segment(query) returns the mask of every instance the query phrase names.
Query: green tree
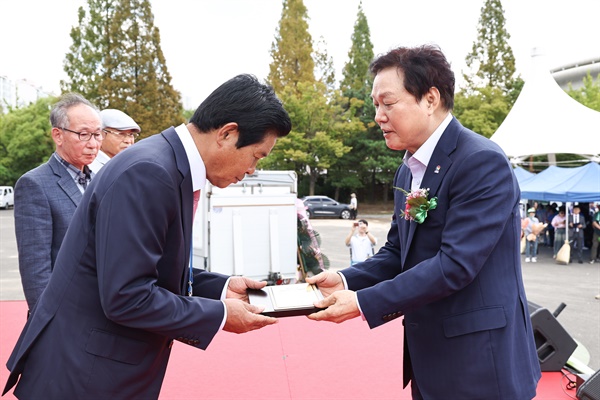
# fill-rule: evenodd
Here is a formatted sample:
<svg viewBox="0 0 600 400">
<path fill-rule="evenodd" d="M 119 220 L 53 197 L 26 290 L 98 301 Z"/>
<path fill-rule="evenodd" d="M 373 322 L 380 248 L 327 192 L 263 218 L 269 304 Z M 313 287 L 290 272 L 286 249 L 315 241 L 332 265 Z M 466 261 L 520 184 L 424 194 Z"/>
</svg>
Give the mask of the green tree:
<svg viewBox="0 0 600 400">
<path fill-rule="evenodd" d="M 296 87 L 289 86 L 284 89 L 280 96 L 292 120 L 293 129 L 288 136 L 279 139 L 271 156 L 261 161 L 259 167 L 267 169 L 291 169 L 297 171 L 300 175 L 306 173 L 309 179 L 309 195 L 314 195 L 316 180 L 322 176 L 346 153 L 350 150 L 344 143 L 344 138 L 357 130 L 361 129 L 360 122 L 355 120 L 334 103 L 328 100 L 326 94 L 327 90 L 325 84 L 321 83 L 299 82 Z"/>
<path fill-rule="evenodd" d="M 285 88 L 290 86 L 295 88 L 300 82 L 315 82 L 315 63 L 313 57 L 312 37 L 308 31 L 308 19 L 307 10 L 302 0 L 283 0 L 282 14 L 270 52 L 272 59 L 270 70 L 267 80 L 278 94 Z"/>
<path fill-rule="evenodd" d="M 504 94 L 500 89 L 496 88 L 485 87 L 480 89 L 468 96 L 463 93 L 458 93 L 455 97 L 455 103 L 454 114 L 458 117 L 464 126 L 488 138 L 492 136 L 509 113 L 509 105 Z"/>
<path fill-rule="evenodd" d="M 65 55 L 63 67 L 69 78 L 69 81 L 61 81 L 60 85 L 63 92 L 70 91 L 80 93 L 87 97 L 90 101 L 100 104 L 99 86 L 106 69 L 105 62 L 105 57 L 110 47 L 110 40 L 109 33 L 111 21 L 113 21 L 117 0 L 88 0 L 87 10 L 83 7 L 78 8 L 78 25 L 72 27 L 70 35 L 73 42 L 70 47 L 70 52 Z"/>
<path fill-rule="evenodd" d="M 373 46 L 370 37 L 370 31 L 367 19 L 363 11 L 361 2 L 358 9 L 357 17 L 351 39 L 351 47 L 348 53 L 348 62 L 345 63 L 343 70 L 343 78 L 340 85 L 343 95 L 349 98 L 357 98 L 363 100 L 366 104 L 371 103 L 369 95 L 372 85 L 373 79 L 369 71 L 369 66 L 374 57 Z"/>
<path fill-rule="evenodd" d="M 79 11 L 79 26 L 73 28 L 71 34 L 73 41 L 70 52 L 65 57 L 65 70 L 70 79 L 61 83 L 62 91 L 75 91 L 81 93 L 101 108 L 114 108 L 122 110 L 134 118 L 141 128 L 143 137 L 156 133 L 171 125 L 177 125 L 184 121 L 180 94 L 171 86 L 171 79 L 160 44 L 160 36 L 158 28 L 154 26 L 154 19 L 149 0 L 88 0 L 88 14 L 82 7 Z"/>
<path fill-rule="evenodd" d="M 364 124 L 362 130 L 346 139 L 345 144 L 353 149 L 330 171 L 336 187 L 353 191 L 369 186 L 365 191 L 369 201 L 374 201 L 377 185 L 383 185 L 383 200 L 387 201 L 388 187 L 399 164 L 399 153 L 391 150 L 386 146 L 378 126 L 374 121 L 375 111 L 370 95 L 373 82 L 373 77 L 369 70 L 369 66 L 374 57 L 373 46 L 370 37 L 370 31 L 367 19 L 360 3 L 351 39 L 351 45 L 348 55 L 348 60 L 344 66 L 340 89 L 344 97 L 340 99 L 343 108 L 347 110 Z"/>
<path fill-rule="evenodd" d="M 470 74 L 463 74 L 467 85 L 462 92 L 456 94 L 455 99 L 454 115 L 459 119 L 464 126 L 487 137 L 491 137 L 507 116 L 512 106 L 518 97 L 523 86 L 523 81 L 519 76 L 515 76 L 516 71 L 514 55 L 508 41 L 510 35 L 505 27 L 504 11 L 500 0 L 486 0 L 482 6 L 477 30 L 478 34 L 471 51 L 466 57 L 466 61 Z"/>
<path fill-rule="evenodd" d="M 50 97 L 44 97 L 26 107 L 13 109 L 9 109 L 8 113 L 0 116 L 0 181 L 4 184 L 13 185 L 21 175 L 47 161 L 54 150 L 55 146 L 50 134 L 51 128 L 49 120 L 50 108 L 57 99 Z"/>
<path fill-rule="evenodd" d="M 504 93 L 508 93 L 514 85 L 514 75 L 516 71 L 514 54 L 508 42 L 510 35 L 505 27 L 504 11 L 500 0 L 486 0 L 481 10 L 477 31 L 477 39 L 473 44 L 471 52 L 466 56 L 466 64 L 470 70 L 474 71 L 474 75 L 464 75 L 466 81 L 471 89 L 479 87 L 487 87 L 500 88 Z"/>
<path fill-rule="evenodd" d="M 600 111 L 600 73 L 597 77 L 595 81 L 592 77 L 588 71 L 587 76 L 583 78 L 583 86 L 578 89 L 573 89 L 571 84 L 566 92 L 574 99 L 586 106 L 596 111 Z"/>
</svg>

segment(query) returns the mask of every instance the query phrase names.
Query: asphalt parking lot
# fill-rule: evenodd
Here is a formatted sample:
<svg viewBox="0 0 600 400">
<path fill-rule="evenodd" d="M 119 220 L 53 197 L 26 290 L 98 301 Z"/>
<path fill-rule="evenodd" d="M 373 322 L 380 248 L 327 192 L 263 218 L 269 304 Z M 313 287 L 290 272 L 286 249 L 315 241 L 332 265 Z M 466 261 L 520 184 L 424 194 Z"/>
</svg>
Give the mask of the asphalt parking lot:
<svg viewBox="0 0 600 400">
<path fill-rule="evenodd" d="M 538 263 L 523 263 L 523 274 L 528 300 L 554 312 L 561 303 L 566 303 L 566 308 L 556 317 L 560 323 L 575 340 L 582 344 L 585 350 L 577 349 L 577 357 L 595 371 L 600 369 L 600 300 L 594 299 L 600 292 L 600 264 L 580 264 L 558 265 L 553 261 L 551 248 L 539 247 Z M 18 267 L 13 210 L 0 210 L 0 300 L 24 300 Z M 329 258 L 331 270 L 345 268 L 349 263 L 349 252 L 344 243 L 344 239 L 350 230 L 352 221 L 337 219 L 312 219 L 311 223 L 320 236 L 322 252 Z M 387 215 L 361 215 L 357 216 L 368 220 L 370 232 L 378 238 L 378 247 L 384 244 L 391 216 Z M 589 259 L 589 253 L 585 252 L 584 259 Z"/>
</svg>

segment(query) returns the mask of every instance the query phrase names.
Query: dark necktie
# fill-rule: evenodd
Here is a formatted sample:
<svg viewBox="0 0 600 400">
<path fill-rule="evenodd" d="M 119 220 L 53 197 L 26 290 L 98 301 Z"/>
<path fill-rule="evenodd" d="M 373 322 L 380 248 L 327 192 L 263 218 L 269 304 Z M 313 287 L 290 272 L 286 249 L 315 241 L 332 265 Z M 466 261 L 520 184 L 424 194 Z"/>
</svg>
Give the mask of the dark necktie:
<svg viewBox="0 0 600 400">
<path fill-rule="evenodd" d="M 91 172 L 88 166 L 86 166 L 88 165 L 84 166 L 83 171 L 79 171 L 77 176 L 78 182 L 85 190 L 87 187 L 87 185 L 91 179 Z"/>
</svg>

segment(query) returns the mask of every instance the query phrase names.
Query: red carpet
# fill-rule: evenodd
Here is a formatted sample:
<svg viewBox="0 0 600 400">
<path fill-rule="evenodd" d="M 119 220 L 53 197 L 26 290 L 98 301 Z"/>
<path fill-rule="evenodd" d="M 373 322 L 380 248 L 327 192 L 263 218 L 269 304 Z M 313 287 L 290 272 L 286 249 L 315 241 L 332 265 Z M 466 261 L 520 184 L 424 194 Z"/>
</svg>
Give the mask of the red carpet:
<svg viewBox="0 0 600 400">
<path fill-rule="evenodd" d="M 399 320 L 370 331 L 365 322 L 355 319 L 340 325 L 310 321 L 304 317 L 282 318 L 277 325 L 241 335 L 219 332 L 206 352 L 175 342 L 160 400 L 199 399 L 242 400 L 325 399 L 351 400 L 356 399 L 399 400 L 410 399 L 410 389 L 402 390 L 402 327 Z M 8 374 L 4 365 L 25 322 L 26 306 L 25 301 L 1 301 L 0 309 L 0 386 L 4 387 Z M 564 389 L 567 382 L 559 372 L 544 373 L 538 388 L 538 400 L 575 399 L 575 391 Z M 2 399 L 14 399 L 11 391 Z"/>
</svg>

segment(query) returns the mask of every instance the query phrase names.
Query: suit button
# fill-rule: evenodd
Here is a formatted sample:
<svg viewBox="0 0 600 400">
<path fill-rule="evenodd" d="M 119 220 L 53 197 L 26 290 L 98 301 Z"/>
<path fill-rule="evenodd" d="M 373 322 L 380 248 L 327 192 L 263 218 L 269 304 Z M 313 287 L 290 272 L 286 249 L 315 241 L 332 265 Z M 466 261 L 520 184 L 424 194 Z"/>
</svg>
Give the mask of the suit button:
<svg viewBox="0 0 600 400">
<path fill-rule="evenodd" d="M 417 329 L 418 327 L 418 323 L 411 323 L 410 322 L 409 327 L 413 329 Z"/>
</svg>

